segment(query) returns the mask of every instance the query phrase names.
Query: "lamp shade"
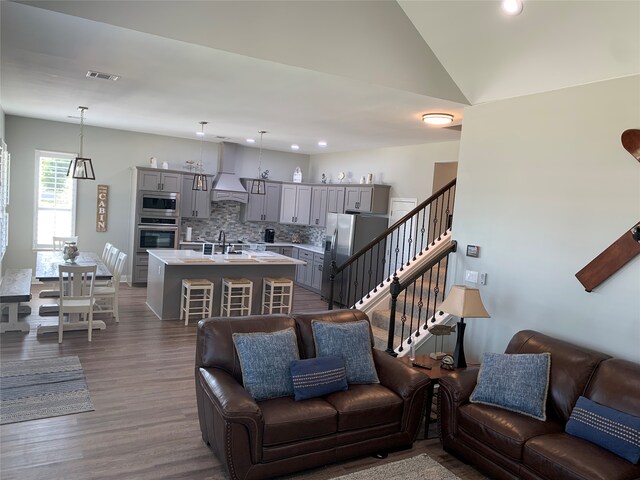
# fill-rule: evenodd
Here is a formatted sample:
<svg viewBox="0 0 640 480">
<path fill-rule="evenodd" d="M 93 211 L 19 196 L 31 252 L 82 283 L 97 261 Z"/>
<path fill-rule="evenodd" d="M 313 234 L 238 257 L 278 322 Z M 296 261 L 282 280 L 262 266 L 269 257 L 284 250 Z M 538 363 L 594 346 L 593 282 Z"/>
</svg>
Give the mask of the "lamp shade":
<svg viewBox="0 0 640 480">
<path fill-rule="evenodd" d="M 490 318 L 489 314 L 486 310 L 481 299 L 479 290 L 474 288 L 469 288 L 462 285 L 454 285 L 443 303 L 439 306 L 439 310 L 461 318 Z"/>
</svg>

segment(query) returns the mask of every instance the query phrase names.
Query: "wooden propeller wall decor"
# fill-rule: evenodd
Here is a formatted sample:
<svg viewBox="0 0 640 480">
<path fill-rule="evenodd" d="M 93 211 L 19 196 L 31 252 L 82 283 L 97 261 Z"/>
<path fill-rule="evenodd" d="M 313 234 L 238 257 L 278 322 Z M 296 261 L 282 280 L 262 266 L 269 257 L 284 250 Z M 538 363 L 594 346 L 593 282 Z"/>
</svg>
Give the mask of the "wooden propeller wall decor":
<svg viewBox="0 0 640 480">
<path fill-rule="evenodd" d="M 640 222 L 637 222 L 631 229 L 626 232 L 580 271 L 576 273 L 576 277 L 585 288 L 588 293 L 610 277 L 635 257 L 640 254 Z M 624 148 L 640 162 L 640 130 L 636 129 L 629 129 L 622 133 L 621 140 Z"/>
</svg>

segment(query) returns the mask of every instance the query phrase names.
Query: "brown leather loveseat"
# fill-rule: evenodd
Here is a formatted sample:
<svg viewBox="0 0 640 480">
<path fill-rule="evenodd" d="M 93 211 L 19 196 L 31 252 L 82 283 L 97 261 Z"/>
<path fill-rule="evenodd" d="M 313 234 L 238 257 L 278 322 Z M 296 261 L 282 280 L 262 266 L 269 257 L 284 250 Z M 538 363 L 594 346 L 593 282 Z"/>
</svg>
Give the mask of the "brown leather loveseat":
<svg viewBox="0 0 640 480">
<path fill-rule="evenodd" d="M 348 390 L 333 393 L 323 397 L 297 401 L 292 397 L 282 397 L 256 402 L 243 388 L 241 367 L 232 339 L 232 333 L 263 332 L 268 333 L 295 327 L 300 358 L 316 357 L 311 324 L 312 319 L 335 322 L 349 322 L 368 318 L 358 310 L 336 310 L 315 313 L 291 315 L 272 315 L 209 319 L 200 321 L 198 325 L 195 373 L 198 411 L 203 440 L 212 447 L 226 467 L 232 479 L 263 479 L 311 468 L 353 457 L 410 447 L 415 439 L 421 419 L 429 378 L 381 351 L 373 350 L 373 357 L 380 384 L 349 385 Z"/>
<path fill-rule="evenodd" d="M 547 352 L 551 353 L 551 367 L 547 406 L 547 420 L 543 421 L 496 407 L 468 402 L 476 384 L 478 368 L 470 368 L 440 380 L 439 399 L 441 439 L 444 449 L 465 459 L 497 479 L 608 480 L 623 480 L 640 479 L 640 467 L 590 442 L 565 433 L 565 426 L 580 395 L 598 403 L 634 416 L 640 416 L 640 365 L 614 358 L 529 330 L 518 332 L 510 341 L 505 353 L 516 354 L 533 354 Z"/>
</svg>

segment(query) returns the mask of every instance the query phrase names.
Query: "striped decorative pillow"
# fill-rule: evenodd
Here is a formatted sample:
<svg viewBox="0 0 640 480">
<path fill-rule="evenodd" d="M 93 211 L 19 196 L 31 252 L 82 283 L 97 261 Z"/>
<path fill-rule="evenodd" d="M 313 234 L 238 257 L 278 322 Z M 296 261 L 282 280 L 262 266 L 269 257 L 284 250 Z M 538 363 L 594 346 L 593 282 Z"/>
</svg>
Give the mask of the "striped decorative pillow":
<svg viewBox="0 0 640 480">
<path fill-rule="evenodd" d="M 578 399 L 564 430 L 569 434 L 582 438 L 610 451 L 636 465 L 640 459 L 640 418 L 599 404 L 582 396 Z"/>
<path fill-rule="evenodd" d="M 294 360 L 290 362 L 290 368 L 293 385 L 294 395 L 296 401 L 318 397 L 334 392 L 348 390 L 344 361 L 339 357 L 327 356 L 300 360 Z"/>
</svg>

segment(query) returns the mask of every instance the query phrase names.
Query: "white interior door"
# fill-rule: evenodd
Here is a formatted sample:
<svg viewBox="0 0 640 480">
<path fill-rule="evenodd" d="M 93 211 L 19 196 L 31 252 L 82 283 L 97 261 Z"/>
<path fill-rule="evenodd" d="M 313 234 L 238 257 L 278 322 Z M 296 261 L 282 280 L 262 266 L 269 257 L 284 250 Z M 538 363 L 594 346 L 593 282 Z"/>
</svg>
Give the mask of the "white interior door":
<svg viewBox="0 0 640 480">
<path fill-rule="evenodd" d="M 409 250 L 413 251 L 415 235 L 411 233 L 416 231 L 416 224 L 411 230 L 408 224 L 406 229 L 402 229 L 397 233 L 393 233 L 387 241 L 387 246 L 386 253 L 387 263 L 391 268 L 390 272 L 392 273 L 400 268 L 403 260 L 405 264 L 408 256 Z M 391 226 L 403 217 L 417 206 L 417 198 L 404 198 L 392 197 L 390 200 L 390 207 L 389 226 Z M 410 243 L 408 239 L 412 239 Z M 404 253 L 404 261 L 403 258 L 403 251 Z"/>
</svg>

